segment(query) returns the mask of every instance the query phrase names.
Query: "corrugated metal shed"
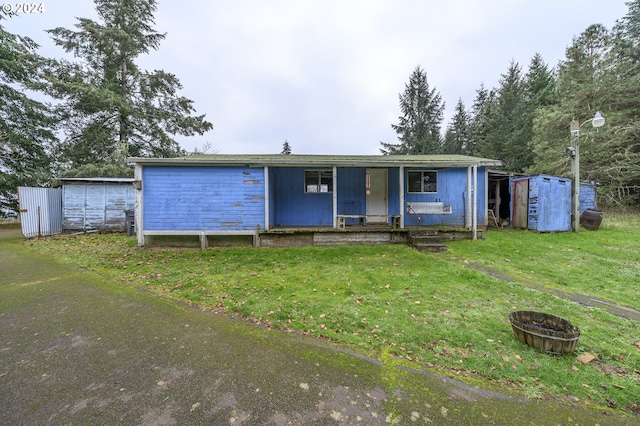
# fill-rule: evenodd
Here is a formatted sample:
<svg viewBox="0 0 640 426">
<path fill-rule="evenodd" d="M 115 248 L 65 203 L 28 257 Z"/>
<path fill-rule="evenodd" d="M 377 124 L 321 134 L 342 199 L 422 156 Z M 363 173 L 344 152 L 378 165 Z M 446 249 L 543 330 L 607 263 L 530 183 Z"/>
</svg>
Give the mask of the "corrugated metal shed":
<svg viewBox="0 0 640 426">
<path fill-rule="evenodd" d="M 62 178 L 62 194 L 63 216 L 62 227 L 64 232 L 83 232 L 96 230 L 111 232 L 122 232 L 126 230 L 126 211 L 134 209 L 135 199 L 135 191 L 132 184 L 133 179 L 127 178 Z"/>
<path fill-rule="evenodd" d="M 62 233 L 62 204 L 61 189 L 26 187 L 18 187 L 19 204 L 22 230 L 23 235 L 28 238 Z"/>
</svg>

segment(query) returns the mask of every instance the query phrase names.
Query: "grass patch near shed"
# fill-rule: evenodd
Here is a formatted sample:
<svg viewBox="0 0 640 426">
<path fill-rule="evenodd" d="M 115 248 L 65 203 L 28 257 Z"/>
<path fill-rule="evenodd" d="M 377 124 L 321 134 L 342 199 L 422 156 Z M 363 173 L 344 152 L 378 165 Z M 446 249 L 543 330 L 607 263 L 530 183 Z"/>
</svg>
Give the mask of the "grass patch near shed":
<svg viewBox="0 0 640 426">
<path fill-rule="evenodd" d="M 505 229 L 498 231 L 490 231 L 486 238 L 471 244 L 467 242 L 453 242 L 448 245 L 449 251 L 441 257 L 453 260 L 459 260 L 509 276 L 513 279 L 562 291 L 589 295 L 640 310 L 640 245 L 640 215 L 606 214 L 599 231 L 588 231 L 582 228 L 581 232 L 539 233 L 518 229 Z"/>
<path fill-rule="evenodd" d="M 487 232 L 485 240 L 450 242 L 448 254 L 422 254 L 404 245 L 386 245 L 252 249 L 248 248 L 192 249 L 137 249 L 135 239 L 120 234 L 59 236 L 25 242 L 33 249 L 116 280 L 201 307 L 236 314 L 264 326 L 327 339 L 378 358 L 388 364 L 431 369 L 474 384 L 514 392 L 530 398 L 558 398 L 597 406 L 637 410 L 640 403 L 640 331 L 638 322 L 619 318 L 602 310 L 583 306 L 532 288 L 529 283 L 559 287 L 631 306 L 637 305 L 637 291 L 638 257 L 628 245 L 640 239 L 637 216 L 622 217 L 615 225 L 606 218 L 598 232 L 543 234 L 517 230 Z M 508 317 L 515 310 L 532 310 L 550 313 L 569 320 L 583 331 L 575 354 L 559 356 L 545 354 L 520 343 L 513 335 Z M 576 356 L 586 353 L 595 354 L 595 360 L 588 364 L 579 363 Z M 588 285 L 582 281 L 599 281 L 599 285 Z"/>
</svg>

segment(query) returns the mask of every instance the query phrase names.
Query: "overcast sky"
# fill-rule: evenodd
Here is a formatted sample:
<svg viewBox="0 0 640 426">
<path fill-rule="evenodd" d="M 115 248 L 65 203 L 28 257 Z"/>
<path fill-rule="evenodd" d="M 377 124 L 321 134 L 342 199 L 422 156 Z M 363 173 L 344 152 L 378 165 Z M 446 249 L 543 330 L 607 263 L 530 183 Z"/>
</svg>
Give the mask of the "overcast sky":
<svg viewBox="0 0 640 426">
<path fill-rule="evenodd" d="M 210 144 L 210 153 L 233 154 L 279 153 L 286 139 L 295 154 L 379 154 L 380 141 L 396 143 L 397 137 L 390 125 L 397 123 L 400 114 L 398 98 L 416 65 L 427 71 L 428 83 L 441 94 L 446 104 L 443 132 L 460 97 L 470 109 L 481 83 L 488 89 L 495 87 L 512 60 L 520 64 L 524 74 L 534 53 L 540 53 L 551 68 L 564 58 L 565 50 L 589 25 L 598 23 L 610 28 L 628 12 L 623 0 L 217 0 L 159 0 L 155 18 L 156 30 L 167 34 L 158 51 L 139 59 L 138 63 L 147 70 L 160 69 L 175 74 L 184 86 L 181 94 L 193 100 L 198 114 L 205 114 L 215 128 L 202 137 L 178 138 L 181 146 L 189 151 Z M 63 51 L 52 44 L 44 30 L 60 26 L 72 29 L 77 17 L 96 18 L 93 3 L 88 0 L 44 0 L 45 13 L 25 15 L 3 22 L 9 32 L 28 36 L 41 45 L 40 54 L 49 57 L 60 57 Z"/>
</svg>

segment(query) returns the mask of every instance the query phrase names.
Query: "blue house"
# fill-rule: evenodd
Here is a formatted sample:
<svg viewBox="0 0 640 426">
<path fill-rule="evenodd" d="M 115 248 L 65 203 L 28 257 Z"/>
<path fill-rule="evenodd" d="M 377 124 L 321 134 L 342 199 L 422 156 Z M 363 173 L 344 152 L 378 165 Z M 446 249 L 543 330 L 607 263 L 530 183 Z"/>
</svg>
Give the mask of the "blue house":
<svg viewBox="0 0 640 426">
<path fill-rule="evenodd" d="M 501 165 L 500 161 L 459 155 L 412 156 L 248 155 L 200 155 L 176 158 L 132 158 L 128 161 L 135 166 L 135 222 L 138 245 L 142 246 L 159 237 L 199 236 L 201 247 L 207 247 L 210 237 L 251 236 L 255 246 L 270 245 L 269 241 L 287 236 L 293 244 L 319 244 L 346 241 L 375 242 L 402 239 L 408 230 L 433 227 L 462 229 L 474 233 L 487 224 L 487 168 Z"/>
</svg>

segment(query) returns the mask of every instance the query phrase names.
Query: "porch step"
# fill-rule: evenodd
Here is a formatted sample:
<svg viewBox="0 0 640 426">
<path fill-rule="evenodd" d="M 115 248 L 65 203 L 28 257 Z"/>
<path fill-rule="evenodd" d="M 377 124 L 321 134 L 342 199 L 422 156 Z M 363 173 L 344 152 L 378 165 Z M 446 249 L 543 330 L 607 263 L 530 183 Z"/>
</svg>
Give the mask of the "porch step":
<svg viewBox="0 0 640 426">
<path fill-rule="evenodd" d="M 446 252 L 448 249 L 446 245 L 442 243 L 421 243 L 417 244 L 412 244 L 412 247 L 421 252 Z"/>
<path fill-rule="evenodd" d="M 408 236 L 408 244 L 420 252 L 447 252 L 447 246 L 442 242 L 443 240 L 442 236 L 436 231 L 421 231 L 419 232 L 410 232 Z"/>
</svg>

